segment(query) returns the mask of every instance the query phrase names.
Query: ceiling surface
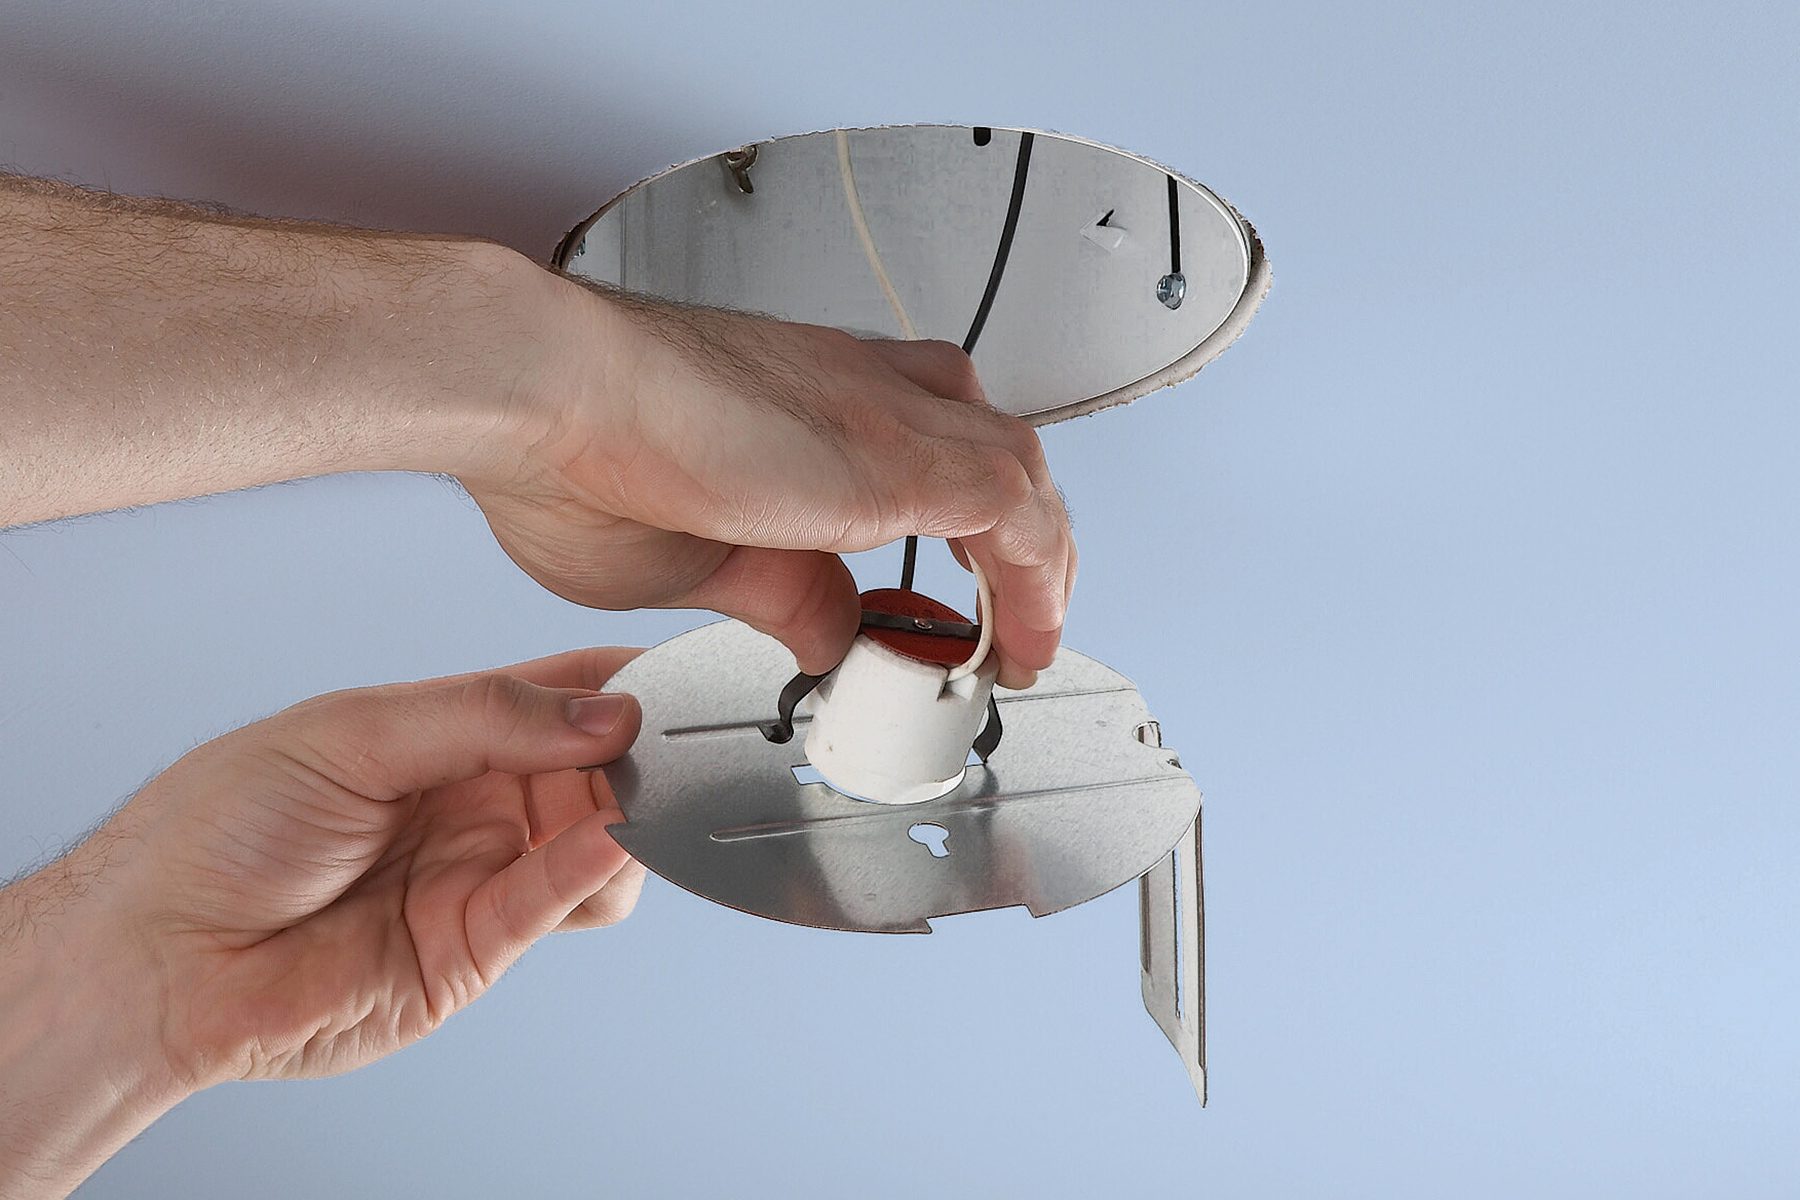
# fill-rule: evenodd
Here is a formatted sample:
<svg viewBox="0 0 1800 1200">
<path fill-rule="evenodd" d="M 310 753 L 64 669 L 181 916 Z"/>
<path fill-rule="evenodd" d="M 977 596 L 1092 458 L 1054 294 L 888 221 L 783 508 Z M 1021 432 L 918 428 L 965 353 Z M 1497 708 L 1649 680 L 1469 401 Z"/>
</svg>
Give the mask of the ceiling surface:
<svg viewBox="0 0 1800 1200">
<path fill-rule="evenodd" d="M 343 1079 L 222 1087 L 186 1102 L 97 1173 L 83 1196 L 1597 1196 L 1790 1195 L 1800 1192 L 1799 956 L 1800 662 L 1795 301 L 1799 17 L 1786 5 L 1007 3 L 144 3 L 0 3 L 0 165 L 127 191 L 215 201 L 256 212 L 493 237 L 546 259 L 561 235 L 619 189 L 671 163 L 780 133 L 920 120 L 1058 129 L 1141 152 L 1218 190 L 1258 226 L 1277 282 L 1247 336 L 1191 383 L 1044 433 L 1083 551 L 1068 643 L 1133 677 L 1206 794 L 1210 1107 L 1204 1111 L 1138 999 L 1136 895 L 1128 889 L 1039 922 L 1016 910 L 944 920 L 929 938 L 831 934 L 747 918 L 652 881 L 634 918 L 613 930 L 553 937 L 426 1043 Z M 321 690 L 510 662 L 580 644 L 653 642 L 704 619 L 701 613 L 594 614 L 551 597 L 511 567 L 470 502 L 440 479 L 346 476 L 0 534 L 0 875 L 57 851 L 192 744 Z M 920 579 L 952 598 L 967 589 L 940 551 Z M 893 551 L 855 564 L 870 583 L 898 570 Z"/>
</svg>

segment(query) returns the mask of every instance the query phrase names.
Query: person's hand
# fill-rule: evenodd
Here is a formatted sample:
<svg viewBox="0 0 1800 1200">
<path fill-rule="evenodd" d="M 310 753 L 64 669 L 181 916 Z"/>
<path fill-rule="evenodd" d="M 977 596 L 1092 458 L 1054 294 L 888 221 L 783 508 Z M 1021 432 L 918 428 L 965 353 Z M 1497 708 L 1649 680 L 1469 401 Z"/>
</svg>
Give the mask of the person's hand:
<svg viewBox="0 0 1800 1200">
<path fill-rule="evenodd" d="M 168 202 L 133 201 L 0 174 L 0 398 L 11 420 L 0 450 L 0 526 L 335 472 L 397 469 L 451 474 L 464 482 L 506 550 L 531 575 L 568 599 L 605 609 L 689 605 L 719 610 L 783 639 L 811 674 L 835 666 L 857 629 L 856 587 L 838 555 L 916 534 L 955 539 L 990 575 L 1001 683 L 1021 687 L 1054 656 L 1075 568 L 1068 520 L 1032 428 L 987 406 L 968 357 L 948 343 L 864 341 L 830 329 L 663 303 L 587 287 L 489 242 L 224 218 Z"/>
<path fill-rule="evenodd" d="M 83 902 L 104 913 L 119 957 L 104 969 L 155 981 L 158 1038 L 174 1077 L 188 1090 L 222 1079 L 317 1076 L 355 1068 L 421 1038 L 488 988 L 531 943 L 553 929 L 611 924 L 630 912 L 643 876 L 604 828 L 620 818 L 602 773 L 575 769 L 609 761 L 628 749 L 641 720 L 635 699 L 595 693 L 635 650 L 578 651 L 496 672 L 324 695 L 201 746 L 152 782 L 61 867 L 83 878 Z"/>
<path fill-rule="evenodd" d="M 327 1075 L 362 1065 L 422 1038 L 492 985 L 532 942 L 552 930 L 612 924 L 633 907 L 643 874 L 605 831 L 620 818 L 602 773 L 577 769 L 617 759 L 635 738 L 642 715 L 632 697 L 596 692 L 636 650 L 581 650 L 494 672 L 324 695 L 201 746 L 173 764 L 68 856 L 0 891 L 0 1198 L 63 1193 L 156 1117 L 193 1091 L 223 1080 Z"/>
<path fill-rule="evenodd" d="M 947 342 L 864 341 L 832 329 L 653 302 L 545 276 L 530 368 L 521 372 L 497 454 L 462 477 L 506 551 L 532 576 L 566 598 L 601 608 L 700 606 L 738 617 L 789 644 L 804 671 L 821 672 L 836 664 L 854 635 L 859 613 L 855 583 L 837 553 L 873 548 L 908 534 L 953 538 L 985 568 L 993 584 L 995 640 L 1003 685 L 1024 687 L 1054 656 L 1076 568 L 1068 519 L 1033 429 L 987 404 L 968 357 Z"/>
</svg>

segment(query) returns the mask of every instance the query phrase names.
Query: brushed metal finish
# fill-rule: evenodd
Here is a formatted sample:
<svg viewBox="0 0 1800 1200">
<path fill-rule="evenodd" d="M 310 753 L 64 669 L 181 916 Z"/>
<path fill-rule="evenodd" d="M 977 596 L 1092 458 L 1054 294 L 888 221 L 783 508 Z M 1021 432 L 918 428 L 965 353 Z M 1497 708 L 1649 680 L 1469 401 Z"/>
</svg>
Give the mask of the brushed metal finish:
<svg viewBox="0 0 1800 1200">
<path fill-rule="evenodd" d="M 581 278 L 679 302 L 741 309 L 845 329 L 863 336 L 940 338 L 971 348 L 989 402 L 1034 424 L 1047 424 L 1129 401 L 1194 375 L 1242 333 L 1268 289 L 1271 276 L 1262 244 L 1244 217 L 1209 188 L 1140 156 L 1069 135 L 1033 130 L 916 124 L 785 136 L 671 167 L 629 188 L 571 231 L 554 254 L 555 265 Z M 988 319 L 970 325 L 995 258 L 1021 142 L 1035 139 L 1016 228 Z"/>
<path fill-rule="evenodd" d="M 1165 856 L 1139 880 L 1141 973 L 1141 994 L 1147 1010 L 1179 1056 L 1202 1105 L 1206 1104 L 1204 920 L 1202 853 L 1202 818 L 1200 814 L 1169 855 Z M 1140 733 L 1149 743 L 1160 745 L 1160 729 L 1154 723 Z"/>
</svg>

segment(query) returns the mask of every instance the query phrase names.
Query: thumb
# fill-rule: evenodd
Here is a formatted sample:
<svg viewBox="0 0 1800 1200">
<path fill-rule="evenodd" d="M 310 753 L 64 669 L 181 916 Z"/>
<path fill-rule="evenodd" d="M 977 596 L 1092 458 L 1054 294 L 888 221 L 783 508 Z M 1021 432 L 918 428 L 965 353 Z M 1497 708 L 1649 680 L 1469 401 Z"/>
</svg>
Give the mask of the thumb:
<svg viewBox="0 0 1800 1200">
<path fill-rule="evenodd" d="M 827 552 L 735 546 L 706 579 L 680 598 L 682 604 L 705 608 L 739 619 L 754 628 L 779 639 L 793 652 L 801 670 L 820 674 L 838 665 L 854 638 L 861 618 L 856 580 L 839 556 Z"/>
<path fill-rule="evenodd" d="M 384 801 L 496 771 L 527 775 L 611 762 L 627 750 L 638 732 L 642 714 L 634 697 L 619 693 L 597 695 L 587 690 L 540 687 L 500 671 L 437 684 L 377 687 L 331 694 L 308 701 L 264 723 L 258 732 L 284 754 L 357 794 Z"/>
</svg>

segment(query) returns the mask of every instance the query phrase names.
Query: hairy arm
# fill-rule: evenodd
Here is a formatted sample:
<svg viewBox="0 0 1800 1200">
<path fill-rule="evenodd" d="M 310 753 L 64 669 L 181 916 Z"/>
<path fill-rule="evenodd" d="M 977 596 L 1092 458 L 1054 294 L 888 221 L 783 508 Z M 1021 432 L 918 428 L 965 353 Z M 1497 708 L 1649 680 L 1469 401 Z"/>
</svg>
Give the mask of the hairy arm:
<svg viewBox="0 0 1800 1200">
<path fill-rule="evenodd" d="M 141 945 L 133 945 L 121 928 L 95 919 L 95 889 L 107 889 L 101 875 L 112 837 L 104 831 L 68 857 L 0 891 L 0 1173 L 0 1200 L 62 1195 L 180 1099 L 184 1092 L 158 1051 L 160 1002 L 155 975 Z"/>
<path fill-rule="evenodd" d="M 537 939 L 555 929 L 592 929 L 618 922 L 632 907 L 643 875 L 606 832 L 620 817 L 603 773 L 573 768 L 616 760 L 636 736 L 639 710 L 629 696 L 596 694 L 634 651 L 596 648 L 467 676 L 339 693 L 315 699 L 199 747 L 161 774 L 68 856 L 0 890 L 0 1200 L 64 1195 L 122 1145 L 189 1094 L 225 1080 L 313 1077 L 352 1069 L 418 1041 L 483 992 Z"/>
<path fill-rule="evenodd" d="M 372 234 L 307 224 L 243 220 L 193 207 L 115 197 L 58 184 L 0 175 L 0 525 L 23 523 L 336 471 L 371 469 L 465 470 L 500 420 L 481 327 L 514 318 L 525 297 L 508 294 L 532 276 L 512 269 L 505 251 L 477 242 Z"/>
<path fill-rule="evenodd" d="M 1067 519 L 1033 431 L 987 405 L 966 354 L 942 342 L 865 343 L 839 331 L 592 291 L 490 243 L 253 220 L 0 176 L 0 527 L 343 470 L 425 470 L 456 474 L 518 565 L 558 594 L 592 606 L 715 608 L 781 638 L 810 673 L 835 666 L 859 626 L 857 586 L 839 555 L 914 534 L 957 539 L 994 581 L 993 623 L 1003 685 L 1024 686 L 1054 655 L 1076 564 Z M 624 752 L 636 718 L 600 730 L 542 689 L 597 688 L 611 671 L 600 660 L 524 665 L 526 679 L 322 701 L 189 755 L 70 857 L 0 892 L 0 1200 L 65 1190 L 182 1096 L 215 1080 L 345 1069 L 422 1036 L 483 987 L 534 938 L 588 906 L 626 866 L 604 833 L 609 797 L 568 769 Z M 416 713 L 422 733 L 379 738 L 377 748 L 426 747 L 396 778 L 351 778 L 383 757 L 358 748 L 393 710 Z M 326 759 L 300 774 L 318 793 L 295 794 L 294 754 Z M 444 776 L 444 762 L 479 750 L 462 775 Z M 299 865 L 298 879 L 272 878 L 269 864 Z M 422 920 L 399 931 L 381 922 L 397 913 Z"/>
<path fill-rule="evenodd" d="M 232 217 L 188 206 L 113 197 L 52 183 L 0 177 L 0 526 L 346 470 L 421 470 L 455 474 L 482 508 L 503 548 L 534 578 L 569 599 L 599 608 L 712 607 L 784 640 L 806 671 L 829 670 L 852 641 L 860 609 L 853 577 L 837 556 L 915 534 L 957 539 L 995 583 L 993 623 L 1003 685 L 1024 686 L 1054 655 L 1076 564 L 1067 518 L 1033 430 L 988 405 L 966 354 L 942 342 L 862 342 L 840 331 L 591 290 L 491 243 Z"/>
</svg>

